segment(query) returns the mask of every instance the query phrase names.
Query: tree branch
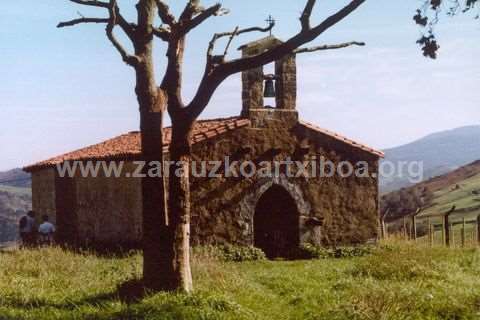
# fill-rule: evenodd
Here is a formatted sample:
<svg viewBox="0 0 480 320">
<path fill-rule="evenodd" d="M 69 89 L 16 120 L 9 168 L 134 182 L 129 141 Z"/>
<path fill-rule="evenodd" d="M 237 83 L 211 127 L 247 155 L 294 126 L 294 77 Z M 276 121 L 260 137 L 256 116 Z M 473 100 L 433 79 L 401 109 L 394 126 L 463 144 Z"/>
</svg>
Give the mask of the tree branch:
<svg viewBox="0 0 480 320">
<path fill-rule="evenodd" d="M 170 30 L 165 28 L 161 26 L 159 27 L 152 27 L 153 34 L 162 40 L 168 42 L 170 37 Z"/>
<path fill-rule="evenodd" d="M 302 27 L 302 31 L 305 31 L 303 32 L 310 30 L 310 18 L 314 7 L 316 2 L 316 0 L 308 0 L 308 1 L 304 10 L 300 18 L 301 23 Z"/>
<path fill-rule="evenodd" d="M 362 4 L 367 0 L 351 0 L 349 4 L 334 14 L 330 16 L 313 28 L 309 27 L 305 28 L 309 23 L 310 18 L 315 2 L 314 0 L 309 0 L 302 15 L 302 30 L 287 41 L 265 51 L 257 55 L 220 63 L 212 69 L 207 68 L 201 82 L 197 92 L 187 108 L 192 117 L 196 119 L 203 111 L 217 88 L 225 79 L 231 75 L 261 66 L 282 58 L 288 54 L 292 54 L 301 46 L 312 41 L 356 10 Z"/>
<path fill-rule="evenodd" d="M 195 28 L 206 20 L 212 16 L 221 14 L 220 13 L 222 8 L 221 4 L 217 4 L 215 5 L 210 7 L 204 10 L 198 12 L 200 12 L 200 13 L 191 19 L 186 21 L 183 27 L 183 33 L 186 34 L 191 30 Z"/>
<path fill-rule="evenodd" d="M 106 18 L 89 18 L 81 17 L 83 18 L 74 19 L 69 21 L 61 22 L 57 25 L 57 28 L 60 28 L 74 26 L 78 24 L 85 23 L 108 23 L 110 19 Z"/>
<path fill-rule="evenodd" d="M 120 13 L 120 10 L 118 6 L 116 6 L 116 17 L 117 23 L 132 41 L 134 41 L 135 37 L 135 31 L 137 26 L 133 23 L 128 23 Z"/>
<path fill-rule="evenodd" d="M 237 26 L 233 32 L 231 34 L 229 38 L 229 40 L 225 48 L 223 56 L 225 57 L 228 53 L 229 48 L 234 38 L 234 37 L 238 35 L 239 27 Z"/>
<path fill-rule="evenodd" d="M 294 53 L 298 54 L 303 53 L 308 53 L 317 51 L 328 50 L 345 48 L 347 47 L 356 45 L 357 46 L 365 46 L 365 42 L 360 42 L 352 41 L 354 42 L 350 42 L 333 45 L 325 45 L 307 48 L 301 48 L 294 50 Z"/>
<path fill-rule="evenodd" d="M 239 26 L 232 32 L 215 33 L 213 37 L 209 44 L 207 52 L 207 62 L 206 69 L 205 73 L 209 74 L 214 66 L 225 62 L 225 58 L 227 55 L 231 44 L 234 38 L 235 37 L 245 33 L 256 32 L 256 31 L 261 32 L 267 32 L 272 30 L 275 25 L 275 22 L 271 22 L 269 26 L 265 28 L 257 27 L 253 27 L 239 30 Z M 223 55 L 214 56 L 215 43 L 220 39 L 228 36 L 230 37 L 225 49 Z"/>
<path fill-rule="evenodd" d="M 212 57 L 216 42 L 217 41 L 222 38 L 230 35 L 230 39 L 225 50 L 224 55 L 225 56 L 227 55 L 229 47 L 234 37 L 245 33 L 256 32 L 268 32 L 272 30 L 275 25 L 275 22 L 271 22 L 269 26 L 265 28 L 257 27 L 253 27 L 239 30 L 238 27 L 232 32 L 215 33 L 213 37 L 209 44 L 209 46 L 207 52 L 208 57 Z"/>
<path fill-rule="evenodd" d="M 121 14 L 118 6 L 114 6 L 116 7 L 115 11 L 116 19 L 116 25 L 117 23 L 133 42 L 136 25 L 132 23 L 127 22 Z M 70 26 L 83 23 L 108 23 L 109 19 L 103 18 L 87 18 L 81 17 L 81 18 L 59 23 L 57 26 L 59 28 Z M 102 7 L 100 8 L 110 9 L 111 3 L 94 0 L 68 0 L 74 3 L 87 6 Z"/>
<path fill-rule="evenodd" d="M 74 3 L 82 5 L 100 7 L 105 8 L 109 8 L 109 3 L 95 0 L 68 0 Z"/>
<path fill-rule="evenodd" d="M 204 9 L 200 4 L 200 0 L 189 0 L 180 16 L 179 21 L 180 22 L 185 22 L 192 19 L 193 16 L 198 13 L 205 10 Z"/>
<path fill-rule="evenodd" d="M 287 41 L 258 55 L 236 59 L 219 66 L 219 72 L 225 72 L 230 75 L 235 73 L 240 72 L 272 62 L 281 58 L 288 54 L 292 53 L 301 46 L 312 41 L 322 34 L 331 27 L 345 18 L 367 0 L 352 0 L 349 4 L 334 14 L 330 16 L 318 25 L 306 31 L 302 30 L 296 35 L 291 38 Z"/>
<path fill-rule="evenodd" d="M 110 0 L 109 7 L 109 11 L 110 17 L 106 29 L 106 34 L 108 38 L 113 45 L 121 55 L 123 61 L 129 65 L 134 67 L 138 64 L 140 59 L 137 56 L 128 54 L 127 50 L 126 50 L 116 38 L 113 32 L 115 25 L 117 25 L 117 18 L 118 8 L 116 0 Z"/>
<path fill-rule="evenodd" d="M 163 23 L 168 24 L 166 25 L 172 26 L 176 23 L 175 18 L 171 12 L 170 11 L 169 6 L 162 1 L 160 0 L 155 0 L 156 4 L 157 4 L 158 14 Z"/>
</svg>

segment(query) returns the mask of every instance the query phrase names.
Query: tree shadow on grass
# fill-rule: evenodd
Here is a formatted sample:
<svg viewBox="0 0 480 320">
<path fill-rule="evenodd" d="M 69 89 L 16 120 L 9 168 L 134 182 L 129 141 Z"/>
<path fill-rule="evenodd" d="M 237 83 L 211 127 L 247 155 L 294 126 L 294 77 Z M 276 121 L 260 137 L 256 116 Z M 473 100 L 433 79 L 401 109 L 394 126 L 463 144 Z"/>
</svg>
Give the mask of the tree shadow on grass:
<svg viewBox="0 0 480 320">
<path fill-rule="evenodd" d="M 87 297 L 83 299 L 77 300 L 71 300 L 64 302 L 58 303 L 49 301 L 49 300 L 40 298 L 36 298 L 25 300 L 13 297 L 3 297 L 0 301 L 0 307 L 7 308 L 12 308 L 24 310 L 31 310 L 41 308 L 50 308 L 61 309 L 66 311 L 75 309 L 81 306 L 92 305 L 99 305 L 117 300 L 119 300 L 118 296 L 116 292 L 111 292 Z"/>
<path fill-rule="evenodd" d="M 40 308 L 52 308 L 67 311 L 77 309 L 84 306 L 99 306 L 114 302 L 120 302 L 127 305 L 134 304 L 141 302 L 148 294 L 143 285 L 143 281 L 138 279 L 132 279 L 117 286 L 117 289 L 111 292 L 103 293 L 86 297 L 78 300 L 72 299 L 73 300 L 68 299 L 64 302 L 53 302 L 46 299 L 36 298 L 25 300 L 12 296 L 0 297 L 0 308 L 11 308 L 23 310 L 32 310 Z M 0 319 L 5 319 L 0 314 Z"/>
<path fill-rule="evenodd" d="M 76 254 L 85 254 L 92 255 L 97 257 L 106 258 L 125 258 L 136 254 L 141 251 L 141 247 L 136 243 L 101 243 L 93 245 L 73 245 L 61 244 L 60 246 L 64 249 L 72 252 Z"/>
<path fill-rule="evenodd" d="M 143 281 L 135 279 L 121 284 L 115 291 L 86 297 L 82 299 L 72 300 L 57 303 L 42 299 L 31 299 L 26 301 L 15 297 L 0 297 L 0 320 L 47 319 L 84 319 L 107 320 L 128 320 L 149 318 L 154 319 L 172 319 L 197 318 L 207 319 L 223 313 L 238 312 L 237 307 L 224 298 L 214 296 L 205 296 L 201 294 L 185 295 L 172 293 L 172 295 L 160 294 L 155 297 L 144 289 Z M 151 297 L 155 300 L 146 299 Z"/>
</svg>

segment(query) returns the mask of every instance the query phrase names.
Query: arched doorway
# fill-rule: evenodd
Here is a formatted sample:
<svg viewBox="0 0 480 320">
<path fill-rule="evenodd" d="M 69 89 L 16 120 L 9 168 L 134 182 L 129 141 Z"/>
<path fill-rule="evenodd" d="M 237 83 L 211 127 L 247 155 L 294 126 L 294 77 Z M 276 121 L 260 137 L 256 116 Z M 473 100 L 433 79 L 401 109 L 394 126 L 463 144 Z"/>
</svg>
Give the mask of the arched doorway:
<svg viewBox="0 0 480 320">
<path fill-rule="evenodd" d="M 299 246 L 299 213 L 295 201 L 285 189 L 278 185 L 274 185 L 264 193 L 259 200 L 256 206 L 254 218 L 254 245 L 264 251 L 268 258 L 285 257 L 295 248 Z"/>
</svg>

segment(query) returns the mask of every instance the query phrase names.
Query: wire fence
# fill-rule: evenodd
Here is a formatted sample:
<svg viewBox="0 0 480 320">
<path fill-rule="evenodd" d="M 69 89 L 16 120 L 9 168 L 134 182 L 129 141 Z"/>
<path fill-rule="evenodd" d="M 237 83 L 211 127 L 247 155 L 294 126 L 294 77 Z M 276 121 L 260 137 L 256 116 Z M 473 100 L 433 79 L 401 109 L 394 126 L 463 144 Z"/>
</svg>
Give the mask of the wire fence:
<svg viewBox="0 0 480 320">
<path fill-rule="evenodd" d="M 438 214 L 440 215 L 418 216 L 413 215 L 405 217 L 392 223 L 386 223 L 382 220 L 382 226 L 383 236 L 387 238 L 392 235 L 389 231 L 393 223 L 397 225 L 395 235 L 403 238 L 407 240 L 411 240 L 431 246 L 468 247 L 480 246 L 480 213 L 475 219 L 463 217 L 455 220 L 452 219 L 452 214 Z M 400 222 L 400 228 L 397 227 Z"/>
</svg>

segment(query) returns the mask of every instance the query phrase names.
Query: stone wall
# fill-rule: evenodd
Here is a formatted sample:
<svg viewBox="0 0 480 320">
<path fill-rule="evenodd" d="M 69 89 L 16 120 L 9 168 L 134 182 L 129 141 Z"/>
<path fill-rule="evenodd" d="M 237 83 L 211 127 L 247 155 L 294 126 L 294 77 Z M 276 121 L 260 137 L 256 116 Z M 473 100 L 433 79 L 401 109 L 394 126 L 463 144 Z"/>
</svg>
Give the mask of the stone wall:
<svg viewBox="0 0 480 320">
<path fill-rule="evenodd" d="M 108 245 L 137 244 L 141 239 L 142 218 L 141 213 L 141 180 L 134 178 L 107 178 L 103 176 L 84 178 L 78 176 L 74 178 L 61 178 L 57 176 L 54 168 L 49 168 L 32 173 L 32 195 L 33 209 L 39 215 L 48 214 L 57 226 L 57 236 L 60 241 L 72 244 L 104 244 Z M 125 172 L 132 172 L 134 166 L 130 163 L 126 163 Z"/>
<path fill-rule="evenodd" d="M 56 172 L 54 168 L 48 168 L 32 173 L 32 209 L 37 213 L 37 219 L 40 219 L 41 215 L 48 214 L 51 221 L 56 222 L 56 203 L 55 180 L 55 176 Z"/>
<path fill-rule="evenodd" d="M 197 244 L 233 243 L 241 245 L 251 245 L 253 241 L 253 221 L 256 204 L 263 193 L 274 184 L 282 185 L 297 203 L 299 214 L 300 241 L 326 245 L 363 242 L 378 237 L 378 191 L 376 178 L 344 178 L 337 176 L 332 178 L 289 178 L 285 177 L 261 179 L 253 178 L 192 178 L 192 243 Z M 295 155 L 301 143 L 308 139 L 311 143 L 310 150 L 306 157 L 322 156 L 337 163 L 347 160 L 355 162 L 362 160 L 368 161 L 371 171 L 376 172 L 378 166 L 376 157 L 353 148 L 326 136 L 296 127 L 288 127 L 283 123 L 267 121 L 264 128 L 244 128 L 194 147 L 195 160 L 222 160 L 226 154 L 234 158 L 257 161 L 274 159 L 282 160 Z M 252 152 L 242 155 L 239 151 L 246 147 L 251 148 Z M 312 221 L 323 221 L 323 226 L 308 223 Z M 271 148 L 279 150 L 277 155 L 271 156 Z"/>
<path fill-rule="evenodd" d="M 378 191 L 376 178 L 336 177 L 328 178 L 288 178 L 284 176 L 275 178 L 239 177 L 202 178 L 191 177 L 192 197 L 192 245 L 230 243 L 242 245 L 253 245 L 255 208 L 261 196 L 274 184 L 281 185 L 297 203 L 300 241 L 326 245 L 358 243 L 378 237 Z M 55 179 L 54 168 L 33 173 L 33 189 L 34 209 L 40 212 L 62 212 L 64 235 L 81 243 L 108 244 L 138 243 L 141 239 L 141 180 L 132 178 L 93 178 Z M 284 160 L 288 157 L 307 159 L 322 156 L 336 163 L 347 160 L 352 162 L 367 161 L 372 171 L 377 172 L 377 157 L 352 147 L 328 136 L 297 125 L 293 113 L 282 122 L 284 112 L 277 111 L 276 117 L 266 116 L 263 112 L 257 115 L 262 121 L 253 121 L 256 125 L 235 130 L 193 146 L 194 160 L 224 160 L 227 155 L 231 161 L 240 160 L 263 161 Z M 61 194 L 60 200 L 55 201 L 55 193 Z M 127 171 L 134 169 L 130 163 Z M 53 187 L 56 183 L 57 193 Z M 299 155 L 300 148 L 304 152 Z"/>
<path fill-rule="evenodd" d="M 276 107 L 280 109 L 296 110 L 297 80 L 296 55 L 289 55 L 280 60 L 275 62 L 275 73 L 277 77 L 276 86 Z"/>
<path fill-rule="evenodd" d="M 248 116 L 249 110 L 252 109 L 264 108 L 263 85 L 264 79 L 263 66 L 258 68 L 249 70 L 249 71 L 242 73 L 242 116 Z"/>
<path fill-rule="evenodd" d="M 127 244 L 133 244 L 141 240 L 142 225 L 141 180 L 137 178 L 133 178 L 119 177 L 120 178 L 100 176 L 96 178 L 83 178 L 79 177 L 75 178 L 75 182 L 76 186 L 75 190 L 76 212 L 78 227 L 78 236 L 81 243 Z M 132 172 L 134 166 L 129 162 L 125 168 L 125 172 Z"/>
</svg>

